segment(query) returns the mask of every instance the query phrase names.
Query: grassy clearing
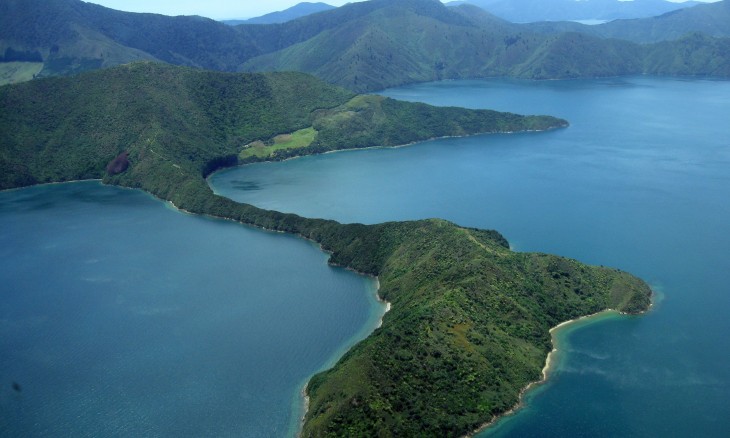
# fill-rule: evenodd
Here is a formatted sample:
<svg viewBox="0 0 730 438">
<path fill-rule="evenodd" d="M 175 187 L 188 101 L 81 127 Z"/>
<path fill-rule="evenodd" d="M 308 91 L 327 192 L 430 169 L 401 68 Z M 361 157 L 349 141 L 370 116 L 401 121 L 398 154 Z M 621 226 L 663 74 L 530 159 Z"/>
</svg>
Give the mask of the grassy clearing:
<svg viewBox="0 0 730 438">
<path fill-rule="evenodd" d="M 311 145 L 316 137 L 317 132 L 312 126 L 295 132 L 291 134 L 284 134 L 274 137 L 273 144 L 268 145 L 261 141 L 257 141 L 250 144 L 239 154 L 239 158 L 243 159 L 254 156 L 261 158 L 265 158 L 273 156 L 276 151 L 303 148 Z"/>
<path fill-rule="evenodd" d="M 36 74 L 37 74 L 43 69 L 43 63 L 25 62 L 4 62 L 0 64 L 0 86 L 8 84 L 24 82 L 32 80 Z"/>
</svg>

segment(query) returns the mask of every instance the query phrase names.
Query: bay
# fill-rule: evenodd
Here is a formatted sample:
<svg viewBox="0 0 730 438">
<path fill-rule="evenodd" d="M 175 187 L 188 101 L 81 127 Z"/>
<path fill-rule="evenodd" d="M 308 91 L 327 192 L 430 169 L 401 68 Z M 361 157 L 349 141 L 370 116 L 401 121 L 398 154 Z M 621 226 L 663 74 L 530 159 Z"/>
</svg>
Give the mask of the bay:
<svg viewBox="0 0 730 438">
<path fill-rule="evenodd" d="M 0 436 L 239 436 L 252 437 L 293 436 L 301 414 L 301 389 L 311 375 L 326 366 L 374 329 L 385 309 L 375 299 L 375 281 L 326 264 L 327 256 L 312 243 L 288 235 L 266 232 L 229 222 L 183 214 L 141 192 L 83 182 L 0 192 Z"/>
<path fill-rule="evenodd" d="M 275 163 L 258 164 L 214 174 L 209 181 L 218 193 L 259 207 L 348 222 L 376 223 L 381 221 L 441 217 L 466 226 L 497 229 L 508 238 L 516 250 L 556 253 L 591 263 L 622 268 L 646 279 L 658 293 L 655 307 L 649 314 L 639 317 L 609 316 L 585 322 L 557 333 L 561 353 L 547 383 L 527 394 L 524 407 L 487 430 L 482 436 L 726 436 L 730 426 L 727 408 L 730 404 L 730 319 L 730 232 L 730 82 L 638 77 L 540 82 L 505 80 L 446 81 L 385 90 L 382 94 L 405 100 L 564 117 L 572 123 L 569 128 L 543 133 L 493 135 L 434 140 L 409 147 L 335 153 Z"/>
</svg>

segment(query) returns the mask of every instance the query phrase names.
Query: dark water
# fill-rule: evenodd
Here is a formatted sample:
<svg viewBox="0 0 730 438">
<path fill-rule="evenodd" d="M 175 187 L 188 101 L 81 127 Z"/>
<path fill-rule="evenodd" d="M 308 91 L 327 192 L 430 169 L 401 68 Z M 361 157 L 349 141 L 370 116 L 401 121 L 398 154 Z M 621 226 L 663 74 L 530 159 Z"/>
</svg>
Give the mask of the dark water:
<svg viewBox="0 0 730 438">
<path fill-rule="evenodd" d="M 232 436 L 265 437 L 290 435 L 298 423 L 301 387 L 312 374 L 373 329 L 384 309 L 375 300 L 373 280 L 326 265 L 326 255 L 311 243 L 288 235 L 269 233 L 235 224 L 182 214 L 140 192 L 102 186 L 94 182 L 39 187 L 0 193 L 0 432 L 0 436 Z"/>
<path fill-rule="evenodd" d="M 661 293 L 653 312 L 643 317 L 609 316 L 560 332 L 561 355 L 548 383 L 528 394 L 526 407 L 489 430 L 484 436 L 727 436 L 730 431 L 730 167 L 730 82 L 645 78 L 532 82 L 498 80 L 443 82 L 386 90 L 388 96 L 437 104 L 489 108 L 524 113 L 556 115 L 570 120 L 571 128 L 549 132 L 438 140 L 404 148 L 346 152 L 269 164 L 254 165 L 213 175 L 210 182 L 220 194 L 263 207 L 349 222 L 373 223 L 388 220 L 442 217 L 463 225 L 498 229 L 519 250 L 557 253 L 591 263 L 618 267 L 642 276 Z"/>
</svg>

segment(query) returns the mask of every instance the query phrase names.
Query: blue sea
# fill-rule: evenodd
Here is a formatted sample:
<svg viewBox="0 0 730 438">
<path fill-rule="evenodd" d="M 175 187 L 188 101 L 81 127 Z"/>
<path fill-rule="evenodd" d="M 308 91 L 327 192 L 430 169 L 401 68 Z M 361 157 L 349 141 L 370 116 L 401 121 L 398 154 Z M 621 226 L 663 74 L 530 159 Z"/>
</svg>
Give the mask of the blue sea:
<svg viewBox="0 0 730 438">
<path fill-rule="evenodd" d="M 230 222 L 193 216 L 178 211 L 140 191 L 106 187 L 95 181 L 37 187 L 0 193 L 0 436 L 88 437 L 215 436 L 255 437 L 292 436 L 297 430 L 301 414 L 301 391 L 308 378 L 373 330 L 385 310 L 376 300 L 374 280 L 328 265 L 326 255 L 313 243 L 281 233 L 269 233 Z"/>
</svg>

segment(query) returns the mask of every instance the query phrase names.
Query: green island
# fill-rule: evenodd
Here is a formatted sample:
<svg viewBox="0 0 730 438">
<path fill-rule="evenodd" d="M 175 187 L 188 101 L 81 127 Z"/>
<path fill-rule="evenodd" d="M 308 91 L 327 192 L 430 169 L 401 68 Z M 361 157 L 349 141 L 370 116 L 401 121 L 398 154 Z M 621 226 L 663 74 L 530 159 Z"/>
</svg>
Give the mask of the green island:
<svg viewBox="0 0 730 438">
<path fill-rule="evenodd" d="M 238 74 L 202 71 L 143 61 L 69 77 L 50 78 L 0 87 L 0 189 L 83 179 L 103 179 L 104 183 L 145 190 L 185 211 L 232 220 L 262 228 L 295 234 L 319 243 L 331 256 L 330 263 L 380 278 L 380 296 L 392 304 L 379 329 L 344 355 L 333 368 L 313 376 L 306 389 L 311 402 L 303 424 L 302 436 L 459 436 L 467 434 L 514 407 L 527 384 L 539 380 L 551 343 L 550 328 L 562 322 L 609 309 L 640 314 L 650 306 L 651 291 L 644 281 L 618 270 L 584 265 L 574 260 L 546 254 L 513 252 L 499 232 L 467 228 L 439 219 L 369 225 L 347 224 L 266 210 L 218 196 L 207 186 L 206 177 L 218 169 L 256 160 L 273 160 L 340 149 L 406 144 L 438 137 L 521 131 L 537 131 L 567 127 L 567 121 L 547 116 L 523 116 L 492 111 L 434 107 L 373 96 L 359 96 L 302 73 Z M 260 155 L 243 153 L 252 147 L 267 151 Z"/>
</svg>

